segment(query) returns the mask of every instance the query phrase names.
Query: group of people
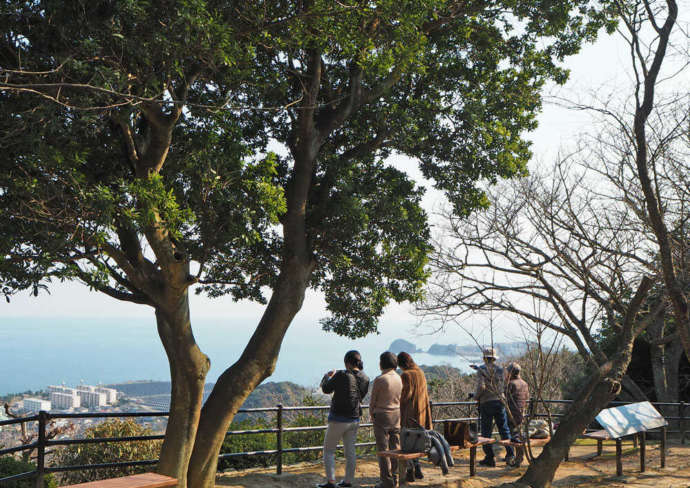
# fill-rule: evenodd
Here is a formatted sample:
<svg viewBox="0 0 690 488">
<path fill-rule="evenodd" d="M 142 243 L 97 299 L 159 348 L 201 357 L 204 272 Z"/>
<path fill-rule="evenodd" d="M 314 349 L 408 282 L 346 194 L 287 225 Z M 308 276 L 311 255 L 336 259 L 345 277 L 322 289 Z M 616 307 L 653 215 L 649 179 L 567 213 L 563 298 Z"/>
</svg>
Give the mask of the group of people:
<svg viewBox="0 0 690 488">
<path fill-rule="evenodd" d="M 381 374 L 373 380 L 369 408 L 378 452 L 399 449 L 401 427 L 432 429 L 432 417 L 425 375 L 407 352 L 401 352 L 397 355 L 388 351 L 380 354 L 379 363 Z M 354 350 L 346 353 L 344 360 L 345 369 L 326 373 L 321 382 L 322 392 L 333 395 L 329 413 L 323 453 L 326 481 L 317 488 L 347 488 L 353 486 L 356 461 L 355 444 L 362 411 L 361 404 L 369 389 L 370 380 L 363 371 L 364 367 L 360 353 Z M 515 438 L 522 422 L 525 406 L 529 396 L 527 385 L 520 377 L 520 365 L 512 363 L 504 370 L 496 363 L 497 355 L 494 349 L 485 349 L 483 353 L 484 364 L 477 368 L 477 386 L 474 395 L 479 404 L 481 434 L 485 437 L 491 436 L 494 421 L 503 440 Z M 391 488 L 397 485 L 397 460 L 379 456 L 380 481 L 376 488 Z M 336 483 L 335 468 L 335 451 L 342 438 L 346 461 L 345 478 Z M 407 481 L 424 478 L 419 461 L 408 463 L 406 474 Z M 495 466 L 494 451 L 487 444 L 484 448 L 485 457 L 479 464 L 485 466 Z M 506 446 L 506 462 L 511 465 L 514 461 L 514 452 L 512 446 Z M 401 373 L 396 372 L 399 366 Z"/>
<path fill-rule="evenodd" d="M 505 370 L 497 364 L 498 356 L 494 348 L 483 350 L 483 364 L 477 368 L 477 382 L 474 397 L 479 404 L 480 432 L 483 437 L 490 437 L 495 423 L 502 440 L 520 440 L 520 430 L 524 420 L 525 407 L 529 399 L 529 389 L 527 384 L 520 376 L 521 368 L 519 364 L 515 362 L 510 363 Z M 483 466 L 496 467 L 493 446 L 486 444 L 483 447 L 485 457 L 478 463 Z M 516 464 L 515 452 L 512 446 L 507 444 L 505 462 L 511 466 Z"/>
</svg>

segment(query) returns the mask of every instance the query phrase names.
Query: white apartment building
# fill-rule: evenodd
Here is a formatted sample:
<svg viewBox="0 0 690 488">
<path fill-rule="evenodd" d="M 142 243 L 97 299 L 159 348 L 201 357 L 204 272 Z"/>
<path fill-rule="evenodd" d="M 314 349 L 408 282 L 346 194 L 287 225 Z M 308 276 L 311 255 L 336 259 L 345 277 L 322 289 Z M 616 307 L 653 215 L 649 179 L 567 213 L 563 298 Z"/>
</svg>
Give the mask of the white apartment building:
<svg viewBox="0 0 690 488">
<path fill-rule="evenodd" d="M 53 385 L 49 385 L 47 389 L 49 393 L 53 393 L 53 392 L 69 394 L 75 394 L 75 389 L 73 388 L 63 386 Z"/>
<path fill-rule="evenodd" d="M 25 410 L 37 412 L 42 410 L 47 411 L 51 410 L 51 403 L 50 401 L 37 398 L 23 398 L 23 407 Z"/>
<path fill-rule="evenodd" d="M 104 393 L 106 396 L 106 401 L 108 404 L 112 404 L 116 402 L 117 400 L 117 390 L 110 388 L 102 387 L 98 386 L 100 387 L 96 387 L 94 391 L 101 393 Z"/>
<path fill-rule="evenodd" d="M 63 410 L 80 407 L 81 405 L 81 398 L 77 395 L 75 390 L 71 389 L 74 393 L 65 393 L 57 391 L 52 391 L 50 394 L 50 401 L 54 409 Z"/>
<path fill-rule="evenodd" d="M 77 394 L 80 399 L 80 403 L 82 407 L 99 407 L 107 405 L 106 398 L 107 398 L 105 393 L 101 393 L 99 392 L 86 390 L 78 387 Z"/>
</svg>

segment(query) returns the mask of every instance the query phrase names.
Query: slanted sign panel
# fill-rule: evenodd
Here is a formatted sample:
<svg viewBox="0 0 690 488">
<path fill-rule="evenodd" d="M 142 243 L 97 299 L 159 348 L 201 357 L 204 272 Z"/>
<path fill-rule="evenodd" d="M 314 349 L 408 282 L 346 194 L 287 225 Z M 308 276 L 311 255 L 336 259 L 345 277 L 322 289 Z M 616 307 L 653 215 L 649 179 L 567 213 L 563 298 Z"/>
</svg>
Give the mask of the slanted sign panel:
<svg viewBox="0 0 690 488">
<path fill-rule="evenodd" d="M 654 429 L 668 425 L 668 423 L 660 413 L 652 406 L 650 402 L 641 402 L 602 410 L 595 418 L 604 428 L 612 438 L 617 438 L 635 433 Z"/>
</svg>

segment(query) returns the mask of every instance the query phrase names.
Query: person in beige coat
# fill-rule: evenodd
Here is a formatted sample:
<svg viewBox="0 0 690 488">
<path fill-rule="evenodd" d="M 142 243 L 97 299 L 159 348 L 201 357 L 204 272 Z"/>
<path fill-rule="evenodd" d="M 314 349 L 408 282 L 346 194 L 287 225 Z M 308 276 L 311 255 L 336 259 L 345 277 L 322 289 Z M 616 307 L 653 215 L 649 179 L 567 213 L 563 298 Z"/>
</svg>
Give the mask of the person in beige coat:
<svg viewBox="0 0 690 488">
<path fill-rule="evenodd" d="M 416 364 L 408 352 L 400 352 L 397 357 L 399 366 L 402 370 L 401 379 L 403 384 L 400 403 L 401 409 L 401 428 L 417 428 L 422 427 L 429 430 L 433 428 L 431 410 L 426 379 L 424 373 Z M 407 481 L 424 478 L 419 461 L 415 459 L 407 469 Z"/>
<path fill-rule="evenodd" d="M 383 373 L 374 380 L 371 393 L 370 408 L 377 451 L 394 450 L 399 449 L 400 443 L 400 400 L 402 389 L 402 381 L 396 370 L 398 365 L 396 355 L 387 351 L 380 355 L 380 368 Z M 379 456 L 380 482 L 376 488 L 392 488 L 397 486 L 397 461 Z"/>
</svg>

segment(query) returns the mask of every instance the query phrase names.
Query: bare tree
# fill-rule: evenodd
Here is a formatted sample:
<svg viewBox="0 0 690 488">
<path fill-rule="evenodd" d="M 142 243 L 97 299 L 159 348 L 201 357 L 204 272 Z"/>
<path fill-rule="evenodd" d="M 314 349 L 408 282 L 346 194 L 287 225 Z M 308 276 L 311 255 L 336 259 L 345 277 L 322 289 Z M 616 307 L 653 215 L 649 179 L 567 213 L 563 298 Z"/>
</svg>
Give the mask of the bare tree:
<svg viewBox="0 0 690 488">
<path fill-rule="evenodd" d="M 504 311 L 569 338 L 583 358 L 595 367 L 606 363 L 609 359 L 596 340 L 596 332 L 603 319 L 620 329 L 620 320 L 627 313 L 630 300 L 642 271 L 654 273 L 654 263 L 647 250 L 652 244 L 640 241 L 636 227 L 638 223 L 632 210 L 622 203 L 601 195 L 592 183 L 592 174 L 574 161 L 578 153 L 560 159 L 549 175 L 533 175 L 510 187 L 504 186 L 491 193 L 492 207 L 466 220 L 447 212 L 444 216 L 447 226 L 432 258 L 433 274 L 426 301 L 419 309 L 422 314 L 457 322 L 476 312 Z M 623 385 L 633 398 L 644 399 L 644 395 L 633 381 L 626 377 Z"/>
</svg>

